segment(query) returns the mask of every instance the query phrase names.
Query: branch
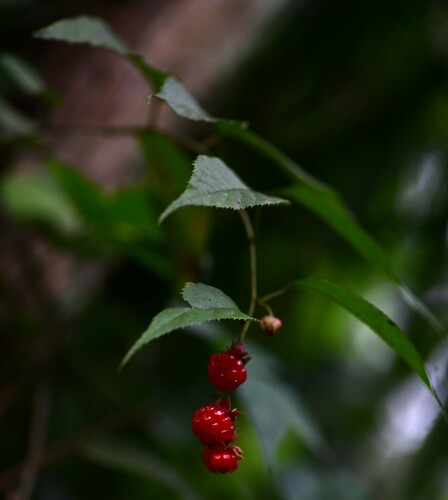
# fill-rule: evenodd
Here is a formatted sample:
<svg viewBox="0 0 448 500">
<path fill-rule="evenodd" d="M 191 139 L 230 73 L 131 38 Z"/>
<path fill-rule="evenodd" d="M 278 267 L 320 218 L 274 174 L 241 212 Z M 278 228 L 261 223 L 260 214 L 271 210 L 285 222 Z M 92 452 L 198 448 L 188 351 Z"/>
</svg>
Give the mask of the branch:
<svg viewBox="0 0 448 500">
<path fill-rule="evenodd" d="M 249 216 L 246 210 L 241 210 L 240 213 L 246 233 L 249 245 L 250 269 L 251 291 L 251 300 L 248 312 L 248 316 L 253 316 L 254 313 L 258 295 L 257 290 L 257 271 L 256 256 L 255 233 Z M 250 325 L 252 321 L 246 321 L 240 334 L 238 342 L 243 343 Z"/>
<path fill-rule="evenodd" d="M 105 137 L 126 136 L 133 136 L 145 132 L 152 132 L 161 134 L 165 136 L 170 140 L 175 143 L 198 154 L 208 154 L 208 147 L 200 142 L 180 132 L 170 131 L 165 130 L 149 125 L 111 125 L 74 123 L 72 124 L 45 124 L 41 125 L 43 130 L 54 135 L 74 135 L 91 136 L 96 135 Z"/>
<path fill-rule="evenodd" d="M 143 416 L 147 414 L 147 408 L 139 407 L 112 415 L 91 426 L 89 426 L 73 434 L 44 450 L 42 450 L 34 456 L 34 464 L 36 470 L 40 470 L 53 464 L 67 457 L 90 440 L 96 439 L 109 432 L 125 426 L 132 422 L 140 420 Z M 0 492 L 9 490 L 22 475 L 28 462 L 25 461 L 13 466 L 0 474 Z"/>
</svg>

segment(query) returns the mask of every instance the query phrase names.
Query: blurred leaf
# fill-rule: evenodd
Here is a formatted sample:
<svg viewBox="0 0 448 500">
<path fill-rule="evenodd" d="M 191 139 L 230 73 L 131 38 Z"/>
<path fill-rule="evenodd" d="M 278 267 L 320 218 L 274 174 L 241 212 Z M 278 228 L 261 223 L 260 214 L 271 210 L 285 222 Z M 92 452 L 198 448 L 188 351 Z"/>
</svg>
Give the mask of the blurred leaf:
<svg viewBox="0 0 448 500">
<path fill-rule="evenodd" d="M 338 284 L 316 277 L 310 277 L 293 282 L 293 284 L 298 287 L 319 292 L 327 296 L 345 308 L 366 325 L 394 350 L 397 355 L 405 361 L 408 365 L 420 378 L 433 394 L 432 387 L 425 369 L 423 361 L 420 355 L 411 342 L 395 323 L 391 319 L 369 302 L 354 292 Z"/>
<path fill-rule="evenodd" d="M 196 121 L 215 121 L 216 119 L 211 117 L 197 102 L 194 97 L 190 94 L 182 83 L 176 78 L 170 75 L 164 82 L 159 92 L 155 96 L 167 103 L 176 114 L 184 118 Z M 153 96 L 149 96 L 150 99 Z"/>
<path fill-rule="evenodd" d="M 336 192 L 330 187 L 312 176 L 281 151 L 249 129 L 242 123 L 234 121 L 224 120 L 220 120 L 215 123 L 215 127 L 222 133 L 243 143 L 249 146 L 270 160 L 291 179 L 302 183 L 321 191 L 337 196 Z"/>
<path fill-rule="evenodd" d="M 191 174 L 191 158 L 178 145 L 164 135 L 153 131 L 144 131 L 138 135 L 139 142 L 147 164 L 149 178 L 148 183 L 153 195 L 161 198 L 172 195 L 170 199 L 179 194 L 184 188 Z"/>
<path fill-rule="evenodd" d="M 200 307 L 184 308 L 169 308 L 164 310 L 155 316 L 148 328 L 132 347 L 125 357 L 121 364 L 122 368 L 136 352 L 146 344 L 160 337 L 177 329 L 199 324 L 206 321 L 211 321 L 225 319 L 258 321 L 243 313 L 236 307 L 229 307 L 230 304 L 234 304 L 232 300 L 219 290 L 199 283 L 197 284 L 189 283 L 186 287 L 186 293 L 188 300 Z M 207 294 L 211 295 L 210 305 L 207 307 Z"/>
<path fill-rule="evenodd" d="M 137 54 L 133 54 L 129 53 L 126 58 L 133 64 L 135 68 L 139 70 L 149 83 L 152 84 L 155 88 L 157 90 L 161 89 L 165 81 L 170 75 L 147 63 L 141 56 Z"/>
<path fill-rule="evenodd" d="M 268 461 L 273 464 L 277 450 L 283 440 L 291 430 L 305 443 L 308 448 L 318 455 L 326 450 L 326 443 L 314 420 L 296 393 L 286 384 L 279 379 L 276 372 L 276 365 L 270 355 L 250 348 L 253 358 L 250 364 L 250 375 L 246 383 L 241 386 L 238 391 L 243 400 L 244 405 L 257 431 Z"/>
<path fill-rule="evenodd" d="M 80 16 L 76 18 L 64 19 L 56 22 L 45 28 L 39 30 L 34 33 L 34 37 L 45 39 L 56 40 L 71 43 L 84 43 L 96 47 L 100 47 L 108 49 L 120 55 L 125 55 L 128 51 L 125 45 L 110 29 L 105 22 L 98 18 L 87 16 Z"/>
<path fill-rule="evenodd" d="M 7 53 L 0 54 L 0 64 L 20 89 L 26 93 L 33 95 L 42 93 L 45 89 L 45 84 L 39 75 L 27 62 L 15 55 Z"/>
<path fill-rule="evenodd" d="M 141 188 L 125 188 L 115 193 L 111 193 L 105 196 L 103 220 L 125 228 L 134 228 L 153 241 L 161 241 L 161 235 L 155 216 L 148 203 L 146 194 Z"/>
<path fill-rule="evenodd" d="M 29 221 L 41 221 L 52 226 L 61 232 L 66 234 L 76 232 L 81 228 L 81 222 L 77 213 L 70 201 L 52 176 L 48 172 L 40 171 L 39 172 L 21 173 L 17 172 L 10 175 L 4 179 L 1 189 L 1 197 L 7 209 L 17 218 Z"/>
<path fill-rule="evenodd" d="M 103 212 L 103 197 L 100 187 L 84 175 L 78 170 L 56 159 L 52 159 L 47 162 L 47 167 L 68 197 L 76 207 L 79 213 L 90 222 L 101 219 Z"/>
<path fill-rule="evenodd" d="M 191 499 L 196 499 L 200 498 L 190 487 L 178 472 L 168 464 L 160 460 L 160 458 L 152 455 L 146 450 L 138 449 L 130 445 L 116 442 L 103 442 L 95 444 L 85 445 L 80 450 L 84 457 L 96 463 L 107 466 L 122 472 L 133 474 L 161 482 L 162 483 L 182 498 Z"/>
<path fill-rule="evenodd" d="M 36 124 L 31 120 L 15 109 L 7 102 L 0 98 L 0 129 L 3 129 L 3 133 L 8 137 L 13 136 L 27 136 L 33 134 L 37 128 Z"/>
<path fill-rule="evenodd" d="M 110 50 L 118 55 L 123 56 L 137 68 L 150 83 L 151 83 L 159 90 L 169 75 L 146 63 L 140 55 L 131 53 L 124 43 L 110 28 L 102 19 L 88 16 L 79 16 L 81 17 L 63 19 L 35 32 L 34 36 L 38 38 L 61 41 L 69 43 L 81 44 L 85 44 Z"/>
<path fill-rule="evenodd" d="M 342 237 L 370 264 L 374 267 L 380 270 L 391 280 L 395 282 L 399 280 L 388 258 L 380 247 L 373 239 L 359 224 L 340 199 L 333 194 L 319 190 L 313 189 L 310 185 L 304 184 L 296 184 L 296 185 L 283 191 L 284 195 L 289 197 L 294 201 L 298 202 L 308 208 L 325 221 Z"/>
<path fill-rule="evenodd" d="M 291 179 L 299 183 L 282 191 L 284 195 L 305 206 L 326 222 L 362 256 L 367 262 L 382 272 L 389 280 L 398 285 L 408 305 L 424 318 L 434 329 L 439 335 L 446 336 L 447 332 L 435 316 L 409 288 L 397 274 L 387 256 L 378 244 L 358 223 L 336 191 L 310 175 L 282 152 L 267 141 L 245 127 L 241 123 L 221 120 L 216 122 L 215 126 L 220 132 L 249 146 L 270 160 Z"/>
<path fill-rule="evenodd" d="M 214 287 L 200 283 L 196 283 L 188 282 L 185 286 L 182 292 L 182 295 L 185 301 L 193 308 L 203 309 L 218 308 L 228 308 L 238 310 L 239 309 L 235 302 L 222 291 Z"/>
<path fill-rule="evenodd" d="M 161 235 L 154 215 L 148 203 L 146 193 L 140 188 L 125 188 L 112 193 L 105 192 L 102 188 L 73 168 L 56 160 L 50 160 L 48 165 L 55 178 L 79 212 L 90 224 L 96 225 L 112 237 L 124 242 L 142 237 L 147 238 L 152 241 L 160 241 Z"/>
<path fill-rule="evenodd" d="M 160 222 L 164 220 L 167 216 L 177 209 L 188 205 L 203 206 L 239 210 L 250 207 L 262 205 L 275 205 L 289 202 L 283 199 L 272 197 L 253 191 L 240 180 L 233 171 L 218 158 L 199 155 L 194 164 L 194 170 L 191 178 L 186 190 L 181 196 L 167 207 L 160 217 Z"/>
</svg>

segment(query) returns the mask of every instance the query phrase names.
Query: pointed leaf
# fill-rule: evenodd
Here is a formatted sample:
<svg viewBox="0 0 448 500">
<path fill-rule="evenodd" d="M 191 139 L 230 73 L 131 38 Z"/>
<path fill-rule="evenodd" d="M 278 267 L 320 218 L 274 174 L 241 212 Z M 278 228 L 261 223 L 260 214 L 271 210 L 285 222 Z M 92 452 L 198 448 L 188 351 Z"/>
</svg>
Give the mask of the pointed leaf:
<svg viewBox="0 0 448 500">
<path fill-rule="evenodd" d="M 200 155 L 194 163 L 194 170 L 191 178 L 186 190 L 180 197 L 168 206 L 161 216 L 159 220 L 162 221 L 170 214 L 178 208 L 191 205 L 233 209 L 238 210 L 259 205 L 275 205 L 284 203 L 288 203 L 287 200 L 269 196 L 253 191 L 239 179 L 235 173 L 222 161 L 219 158 Z"/>
<path fill-rule="evenodd" d="M 312 210 L 319 217 L 326 222 L 362 256 L 365 260 L 383 273 L 389 280 L 397 285 L 402 293 L 403 297 L 410 307 L 423 317 L 441 337 L 448 335 L 440 322 L 421 300 L 411 291 L 397 274 L 387 256 L 378 244 L 359 224 L 350 212 L 337 192 L 332 188 L 313 177 L 277 148 L 238 122 L 219 120 L 214 125 L 223 134 L 247 145 L 268 159 L 297 184 L 283 191 L 284 195 Z"/>
<path fill-rule="evenodd" d="M 33 33 L 35 37 L 44 39 L 57 40 L 70 43 L 84 43 L 96 47 L 100 47 L 108 49 L 120 55 L 125 55 L 128 51 L 124 43 L 113 33 L 105 22 L 98 18 L 87 16 L 80 16 L 75 18 L 63 19 L 52 24 L 47 27 Z"/>
<path fill-rule="evenodd" d="M 340 199 L 326 192 L 318 191 L 305 184 L 296 184 L 296 185 L 283 191 L 285 195 L 307 207 L 323 219 L 341 236 L 369 263 L 374 267 L 381 270 L 389 279 L 396 282 L 398 278 L 394 270 L 390 261 L 383 251 L 373 239 L 359 224 Z"/>
<path fill-rule="evenodd" d="M 208 309 L 186 308 L 168 308 L 159 313 L 153 320 L 148 328 L 133 346 L 125 357 L 121 366 L 124 366 L 137 351 L 146 344 L 174 330 L 202 323 L 201 322 L 225 319 L 242 320 L 255 320 L 237 309 L 227 308 L 214 308 Z"/>
<path fill-rule="evenodd" d="M 22 59 L 14 54 L 6 53 L 0 54 L 0 66 L 7 72 L 9 76 L 22 91 L 32 95 L 42 93 L 45 89 L 45 84 L 35 69 Z"/>
<path fill-rule="evenodd" d="M 355 218 L 349 211 L 341 199 L 332 193 L 314 189 L 310 184 L 298 184 L 282 191 L 284 195 L 305 206 L 325 221 L 344 239 L 371 265 L 382 272 L 390 281 L 398 285 L 408 305 L 428 321 L 437 333 L 441 335 L 446 335 L 444 328 L 430 310 L 412 292 L 404 283 L 394 269 L 388 257 L 377 243 L 360 225 Z"/>
<path fill-rule="evenodd" d="M 330 193 L 336 194 L 332 188 L 314 177 L 302 168 L 280 150 L 266 140 L 247 128 L 245 124 L 240 122 L 228 120 L 220 120 L 215 123 L 215 127 L 223 134 L 245 144 L 269 159 L 282 171 L 291 179 L 309 185 L 317 190 L 321 190 Z"/>
<path fill-rule="evenodd" d="M 353 291 L 338 284 L 316 277 L 309 277 L 293 282 L 294 285 L 305 289 L 317 291 L 327 296 L 339 304 L 350 312 L 370 328 L 385 342 L 394 350 L 397 355 L 405 361 L 408 365 L 421 379 L 433 394 L 433 391 L 422 358 L 412 343 L 394 322 L 380 310 Z"/>
<path fill-rule="evenodd" d="M 115 53 L 125 58 L 135 66 L 151 84 L 155 86 L 156 90 L 160 90 L 169 74 L 159 70 L 147 63 L 140 55 L 131 53 L 124 43 L 111 29 L 106 22 L 99 18 L 88 16 L 79 16 L 81 17 L 63 19 L 35 32 L 34 36 L 38 38 L 61 41 L 69 43 L 81 44 L 85 44 L 110 50 Z"/>
<path fill-rule="evenodd" d="M 164 101 L 169 105 L 176 114 L 184 118 L 196 121 L 215 121 L 198 103 L 181 82 L 176 78 L 170 75 L 165 81 L 161 89 L 155 96 Z"/>
<path fill-rule="evenodd" d="M 4 135 L 8 137 L 15 136 L 25 136 L 32 135 L 37 129 L 37 125 L 31 120 L 13 107 L 7 102 L 0 98 L 0 136 Z"/>
<path fill-rule="evenodd" d="M 207 321 L 226 319 L 258 321 L 241 312 L 233 301 L 219 289 L 200 283 L 187 283 L 183 291 L 183 296 L 190 304 L 193 308 L 169 308 L 164 310 L 155 316 L 148 328 L 132 347 L 125 357 L 120 366 L 123 367 L 135 353 L 145 344 L 162 336 L 174 330 L 198 324 Z M 210 300 L 206 299 L 209 295 Z"/>
<path fill-rule="evenodd" d="M 200 283 L 196 283 L 188 282 L 183 290 L 182 295 L 185 301 L 189 303 L 191 307 L 200 309 L 221 308 L 240 310 L 233 300 L 220 290 L 214 287 Z"/>
</svg>

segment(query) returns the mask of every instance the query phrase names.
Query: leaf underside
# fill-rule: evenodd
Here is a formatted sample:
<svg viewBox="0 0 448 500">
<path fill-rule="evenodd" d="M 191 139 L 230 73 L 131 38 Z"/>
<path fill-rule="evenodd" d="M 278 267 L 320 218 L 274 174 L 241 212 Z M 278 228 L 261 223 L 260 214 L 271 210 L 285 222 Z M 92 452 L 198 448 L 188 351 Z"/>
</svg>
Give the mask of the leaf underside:
<svg viewBox="0 0 448 500">
<path fill-rule="evenodd" d="M 176 114 L 184 118 L 196 121 L 203 121 L 212 122 L 216 120 L 207 113 L 179 80 L 172 76 L 167 77 L 158 93 L 154 96 L 164 101 L 169 105 Z"/>
<path fill-rule="evenodd" d="M 124 43 L 114 34 L 106 23 L 98 18 L 87 16 L 81 16 L 74 18 L 63 19 L 35 32 L 34 37 L 45 39 L 57 40 L 69 43 L 78 43 L 88 44 L 95 47 L 100 47 L 108 49 L 120 55 L 124 55 L 129 51 Z"/>
<path fill-rule="evenodd" d="M 225 319 L 240 320 L 248 320 L 257 321 L 249 316 L 240 311 L 234 302 L 228 296 L 218 289 L 201 283 L 187 283 L 183 293 L 184 298 L 192 307 L 169 308 L 162 311 L 156 315 L 146 331 L 142 335 L 132 347 L 125 357 L 121 364 L 122 368 L 138 350 L 146 344 L 174 330 L 199 324 L 203 322 Z"/>
<path fill-rule="evenodd" d="M 179 208 L 186 206 L 203 206 L 239 210 L 255 206 L 275 205 L 288 203 L 288 201 L 280 198 L 268 196 L 252 190 L 240 180 L 238 176 L 219 158 L 200 155 L 194 163 L 193 173 L 186 190 L 173 202 L 167 207 L 160 217 L 159 222 L 163 221 L 168 215 Z"/>
</svg>

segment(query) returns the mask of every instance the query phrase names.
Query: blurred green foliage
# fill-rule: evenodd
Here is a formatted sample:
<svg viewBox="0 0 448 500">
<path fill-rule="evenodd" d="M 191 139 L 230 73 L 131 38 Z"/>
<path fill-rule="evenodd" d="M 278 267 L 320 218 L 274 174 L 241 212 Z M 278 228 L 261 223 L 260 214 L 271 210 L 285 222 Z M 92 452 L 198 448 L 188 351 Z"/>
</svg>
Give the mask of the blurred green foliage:
<svg viewBox="0 0 448 500">
<path fill-rule="evenodd" d="M 253 359 L 248 365 L 249 380 L 233 398 L 244 413 L 239 422 L 239 444 L 247 454 L 237 473 L 224 477 L 212 475 L 201 465 L 200 448 L 189 429 L 192 411 L 210 401 L 214 393 L 205 376 L 208 355 L 229 344 L 239 328 L 232 322 L 209 323 L 164 337 L 140 352 L 120 374 L 116 370 L 123 356 L 160 310 L 175 304 L 186 281 L 203 281 L 227 292 L 245 312 L 249 301 L 249 260 L 245 234 L 235 213 L 202 208 L 182 208 L 158 227 L 157 217 L 185 188 L 195 154 L 168 137 L 151 130 L 138 133 L 140 177 L 136 185 L 111 192 L 70 166 L 42 152 L 34 100 L 52 94 L 27 65 L 37 51 L 28 33 L 59 17 L 81 11 L 47 2 L 41 11 L 27 2 L 0 4 L 1 40 L 6 54 L 0 61 L 0 88 L 2 244 L 0 275 L 0 442 L 0 491 L 11 492 L 24 481 L 20 470 L 13 468 L 29 455 L 30 432 L 45 421 L 43 452 L 32 499 L 210 498 L 447 500 L 448 430 L 424 387 L 378 338 L 340 308 L 315 293 L 295 290 L 271 302 L 285 326 L 280 336 L 270 339 L 251 327 L 248 343 Z M 336 188 L 369 233 L 374 236 L 404 280 L 446 326 L 448 322 L 447 215 L 448 11 L 442 2 L 310 1 L 291 3 L 272 24 L 246 62 L 208 105 L 219 116 L 250 121 L 251 128 L 305 167 L 311 175 Z M 408 335 L 424 358 L 441 395 L 446 398 L 448 347 L 373 265 L 364 261 L 331 228 L 301 205 L 251 211 L 256 227 L 260 293 L 268 293 L 297 278 L 316 273 L 355 289 L 388 314 Z M 213 149 L 253 188 L 266 193 L 289 184 L 287 170 L 275 169 L 268 157 L 227 135 Z M 15 167 L 29 151 L 41 158 L 40 170 L 22 172 Z M 36 12 L 33 22 L 20 4 Z M 201 127 L 194 139 L 203 140 Z M 16 47 L 14 37 L 25 41 Z M 44 45 L 38 57 L 45 59 Z"/>
</svg>

